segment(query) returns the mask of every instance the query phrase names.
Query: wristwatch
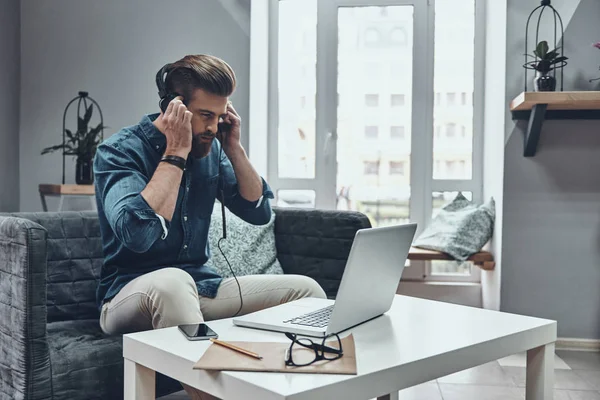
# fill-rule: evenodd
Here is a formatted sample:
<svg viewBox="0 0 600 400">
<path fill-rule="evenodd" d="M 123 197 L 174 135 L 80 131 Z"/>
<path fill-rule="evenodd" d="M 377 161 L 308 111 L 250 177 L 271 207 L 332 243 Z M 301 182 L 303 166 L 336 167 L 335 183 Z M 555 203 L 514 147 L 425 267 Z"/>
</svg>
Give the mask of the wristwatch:
<svg viewBox="0 0 600 400">
<path fill-rule="evenodd" d="M 162 162 L 166 162 L 170 164 L 174 165 L 178 167 L 183 171 L 185 171 L 186 160 L 183 158 L 178 156 L 172 155 L 166 155 L 162 157 L 160 161 Z"/>
</svg>

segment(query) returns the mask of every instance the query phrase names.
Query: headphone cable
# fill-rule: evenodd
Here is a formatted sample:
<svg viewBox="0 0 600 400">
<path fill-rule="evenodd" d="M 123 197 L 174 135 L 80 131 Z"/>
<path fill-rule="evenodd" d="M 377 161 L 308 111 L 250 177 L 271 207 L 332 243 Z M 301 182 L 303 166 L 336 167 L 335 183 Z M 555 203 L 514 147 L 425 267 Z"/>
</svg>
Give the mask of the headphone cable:
<svg viewBox="0 0 600 400">
<path fill-rule="evenodd" d="M 238 310 L 233 316 L 234 317 L 238 315 L 241 311 L 243 307 L 243 300 L 241 288 L 240 284 L 233 270 L 233 269 L 223 251 L 221 247 L 221 242 L 226 239 L 226 220 L 224 198 L 224 181 L 220 173 L 221 169 L 221 162 L 223 151 L 222 134 L 220 131 L 221 137 L 221 144 L 219 157 L 218 162 L 218 173 L 220 184 L 220 200 L 221 204 L 222 224 L 223 231 L 222 236 L 218 241 L 217 246 L 221 254 L 225 260 L 237 284 L 239 293 L 240 300 L 240 304 Z"/>
</svg>

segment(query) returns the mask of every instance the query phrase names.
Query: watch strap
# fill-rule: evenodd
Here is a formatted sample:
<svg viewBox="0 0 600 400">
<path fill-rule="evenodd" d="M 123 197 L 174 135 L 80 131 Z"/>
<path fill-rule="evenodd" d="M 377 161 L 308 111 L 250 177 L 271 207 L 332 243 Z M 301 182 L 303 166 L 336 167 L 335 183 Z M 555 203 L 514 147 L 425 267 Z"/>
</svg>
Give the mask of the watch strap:
<svg viewBox="0 0 600 400">
<path fill-rule="evenodd" d="M 170 164 L 174 165 L 178 167 L 183 171 L 185 171 L 186 161 L 184 158 L 178 156 L 172 155 L 166 155 L 162 157 L 160 161 L 162 162 L 166 162 Z"/>
</svg>

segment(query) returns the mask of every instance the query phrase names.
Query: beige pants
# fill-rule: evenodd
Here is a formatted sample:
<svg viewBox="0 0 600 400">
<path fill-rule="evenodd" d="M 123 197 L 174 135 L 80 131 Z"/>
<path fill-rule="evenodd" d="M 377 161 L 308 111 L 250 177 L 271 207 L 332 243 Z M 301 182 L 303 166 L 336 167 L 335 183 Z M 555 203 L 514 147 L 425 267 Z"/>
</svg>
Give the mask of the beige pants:
<svg viewBox="0 0 600 400">
<path fill-rule="evenodd" d="M 164 268 L 143 275 L 130 282 L 112 299 L 103 305 L 100 318 L 100 326 L 106 334 L 122 334 L 232 317 L 240 306 L 239 290 L 234 278 L 223 279 L 215 299 L 199 296 L 193 278 L 186 272 L 177 268 Z M 243 305 L 240 315 L 252 312 L 305 297 L 326 298 L 325 293 L 315 280 L 302 275 L 250 275 L 237 278 L 242 289 Z M 193 388 L 183 385 L 188 394 L 194 399 L 208 400 L 214 397 Z"/>
</svg>

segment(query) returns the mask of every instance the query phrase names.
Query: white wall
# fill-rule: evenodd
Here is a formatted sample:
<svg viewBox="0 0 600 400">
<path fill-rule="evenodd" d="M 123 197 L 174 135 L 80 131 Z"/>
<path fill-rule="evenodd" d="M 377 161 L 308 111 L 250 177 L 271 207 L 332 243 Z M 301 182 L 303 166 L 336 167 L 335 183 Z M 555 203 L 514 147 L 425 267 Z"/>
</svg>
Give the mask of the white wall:
<svg viewBox="0 0 600 400">
<path fill-rule="evenodd" d="M 104 114 L 104 123 L 110 127 L 106 132 L 107 137 L 124 126 L 138 123 L 144 113 L 158 112 L 158 97 L 155 82 L 156 71 L 166 63 L 174 61 L 187 54 L 208 53 L 221 57 L 235 69 L 239 84 L 232 100 L 243 121 L 248 121 L 249 73 L 249 37 L 217 0 L 173 0 L 168 2 L 155 0 L 107 0 L 97 1 L 65 0 L 22 0 L 21 19 L 22 66 L 21 71 L 20 176 L 21 211 L 34 211 L 42 209 L 36 190 L 39 183 L 60 183 L 62 171 L 62 159 L 59 153 L 40 156 L 41 149 L 61 142 L 62 116 L 66 104 L 81 90 L 87 91 L 100 105 Z M 74 183 L 74 160 L 67 159 L 67 183 Z M 248 149 L 247 124 L 243 123 L 243 145 Z M 55 209 L 57 203 L 49 203 L 49 209 Z M 67 122 L 72 124 L 76 119 L 73 115 Z"/>
<path fill-rule="evenodd" d="M 20 5 L 18 0 L 0 0 L 0 111 L 0 212 L 11 212 L 18 211 L 19 203 L 19 193 L 18 189 L 19 181 L 19 86 L 20 60 Z"/>
</svg>

